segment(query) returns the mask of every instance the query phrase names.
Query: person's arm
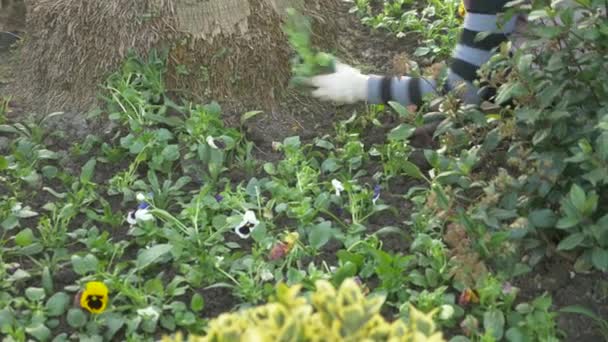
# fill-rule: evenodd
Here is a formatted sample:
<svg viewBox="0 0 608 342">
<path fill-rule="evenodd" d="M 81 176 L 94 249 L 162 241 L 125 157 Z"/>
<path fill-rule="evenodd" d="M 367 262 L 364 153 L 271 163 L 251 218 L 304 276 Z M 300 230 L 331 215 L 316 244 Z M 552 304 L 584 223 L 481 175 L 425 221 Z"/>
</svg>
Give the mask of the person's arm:
<svg viewBox="0 0 608 342">
<path fill-rule="evenodd" d="M 466 13 L 461 34 L 458 43 L 453 51 L 449 66 L 447 81 L 444 89 L 436 90 L 436 81 L 431 79 L 404 76 L 398 77 L 363 75 L 358 70 L 343 64 L 338 64 L 335 73 L 312 78 L 311 84 L 317 88 L 312 95 L 324 100 L 332 100 L 337 102 L 348 103 L 363 101 L 373 104 L 387 103 L 389 101 L 395 101 L 405 106 L 410 105 L 420 105 L 424 96 L 429 93 L 434 92 L 444 93 L 451 90 L 463 82 L 467 85 L 462 97 L 465 103 L 479 103 L 478 89 L 473 85 L 478 68 L 490 59 L 492 50 L 508 39 L 509 34 L 514 31 L 516 22 L 515 16 L 500 28 L 498 15 L 509 0 L 465 0 Z M 494 32 L 480 41 L 476 41 L 475 37 L 479 32 Z"/>
</svg>

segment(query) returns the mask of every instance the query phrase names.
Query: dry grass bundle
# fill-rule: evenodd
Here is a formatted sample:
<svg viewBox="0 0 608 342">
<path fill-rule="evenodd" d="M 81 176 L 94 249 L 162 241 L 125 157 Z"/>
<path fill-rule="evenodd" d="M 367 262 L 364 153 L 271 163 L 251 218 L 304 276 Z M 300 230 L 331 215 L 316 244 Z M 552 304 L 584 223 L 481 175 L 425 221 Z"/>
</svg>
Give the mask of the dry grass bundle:
<svg viewBox="0 0 608 342">
<path fill-rule="evenodd" d="M 194 2 L 187 0 L 108 0 L 102 1 L 80 0 L 25 0 L 28 10 L 27 35 L 20 53 L 20 62 L 14 67 L 19 76 L 12 92 L 25 103 L 43 113 L 58 110 L 86 110 L 95 105 L 99 86 L 108 74 L 116 70 L 131 49 L 144 57 L 154 48 L 170 48 L 168 87 L 199 98 L 216 99 L 221 102 L 246 103 L 255 106 L 267 106 L 281 93 L 289 78 L 289 48 L 281 30 L 278 9 L 299 0 L 217 0 L 209 2 Z M 324 40 L 331 41 L 331 10 L 336 8 L 338 0 L 308 0 L 305 6 L 307 12 L 318 19 L 316 29 L 323 34 Z"/>
<path fill-rule="evenodd" d="M 0 0 L 0 32 L 21 32 L 25 23 L 26 10 L 24 0 Z"/>
</svg>

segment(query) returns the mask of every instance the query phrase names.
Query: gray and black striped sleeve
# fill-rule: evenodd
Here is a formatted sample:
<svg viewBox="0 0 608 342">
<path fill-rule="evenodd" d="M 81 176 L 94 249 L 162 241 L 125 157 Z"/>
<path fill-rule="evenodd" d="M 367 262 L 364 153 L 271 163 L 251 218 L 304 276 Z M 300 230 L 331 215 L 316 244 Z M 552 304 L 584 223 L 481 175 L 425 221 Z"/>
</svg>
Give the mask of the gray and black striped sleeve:
<svg viewBox="0 0 608 342">
<path fill-rule="evenodd" d="M 498 14 L 502 12 L 504 5 L 510 0 L 465 0 L 465 5 L 467 12 L 465 16 L 461 35 L 450 60 L 446 85 L 443 89 L 436 89 L 437 82 L 432 79 L 405 76 L 399 77 L 377 76 L 370 76 L 368 83 L 368 90 L 367 97 L 368 103 L 375 104 L 386 103 L 390 101 L 395 101 L 405 106 L 410 105 L 420 105 L 425 95 L 432 92 L 443 93 L 451 90 L 462 82 L 466 82 L 466 91 L 463 97 L 464 103 L 477 104 L 480 100 L 478 89 L 473 85 L 478 68 L 489 60 L 493 52 L 492 50 L 508 39 L 509 35 L 514 31 L 517 18 L 513 18 L 503 25 L 499 25 L 499 18 Z M 475 41 L 476 35 L 481 32 L 492 32 L 483 39 Z"/>
</svg>

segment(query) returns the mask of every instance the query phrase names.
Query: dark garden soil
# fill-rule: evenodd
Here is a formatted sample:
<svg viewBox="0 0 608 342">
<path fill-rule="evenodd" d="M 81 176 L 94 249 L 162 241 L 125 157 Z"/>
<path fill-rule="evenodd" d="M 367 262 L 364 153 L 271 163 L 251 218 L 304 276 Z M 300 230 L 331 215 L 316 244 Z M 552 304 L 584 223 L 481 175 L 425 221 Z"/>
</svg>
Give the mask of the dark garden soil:
<svg viewBox="0 0 608 342">
<path fill-rule="evenodd" d="M 365 109 L 362 105 L 338 106 L 318 102 L 295 92 L 271 111 L 260 116 L 247 129 L 248 138 L 256 144 L 256 157 L 265 161 L 276 161 L 281 155 L 272 150 L 272 141 L 282 141 L 285 137 L 299 135 L 305 142 L 332 132 L 337 121 L 349 117 L 354 110 L 361 112 Z M 535 270 L 514 282 L 521 290 L 521 300 L 528 300 L 547 291 L 552 296 L 555 309 L 574 304 L 583 305 L 604 317 L 608 317 L 608 277 L 604 274 L 572 274 L 572 265 L 557 257 L 538 266 Z M 342 52 L 338 54 L 342 60 L 360 67 L 366 72 L 381 73 L 391 73 L 399 69 L 393 62 L 395 56 L 415 49 L 415 41 L 411 38 L 399 39 L 381 32 L 372 32 L 361 24 L 355 16 L 347 13 L 351 3 L 343 3 L 342 16 L 336 19 L 343 30 L 340 39 Z M 397 216 L 387 214 L 372 218 L 370 226 L 373 231 L 386 226 L 398 226 L 409 217 L 411 206 L 401 198 L 415 182 L 404 182 L 391 185 L 390 193 L 386 193 L 386 202 L 400 210 Z M 565 314 L 559 317 L 559 328 L 567 334 L 567 341 L 602 341 L 601 335 L 595 329 L 595 324 L 589 319 L 579 315 Z M 98 126 L 92 125 L 80 115 L 80 120 L 57 121 L 53 126 L 64 131 L 67 140 L 56 139 L 56 145 L 50 149 L 69 149 L 73 141 L 82 141 L 86 135 L 103 133 Z M 216 288 L 199 291 L 205 300 L 205 317 L 214 317 L 223 312 L 231 310 L 237 302 L 229 289 Z M 9 57 L 5 44 L 0 46 L 0 96 L 3 95 L 3 86 L 9 81 L 8 64 Z M 409 241 L 396 236 L 383 237 L 384 249 L 394 252 L 406 252 Z M 391 127 L 390 120 L 385 128 L 375 128 L 362 138 L 366 144 L 382 141 L 387 130 Z M 73 284 L 76 275 L 65 269 L 54 275 L 57 286 Z M 121 165 L 100 165 L 101 178 L 108 179 L 122 169 Z M 330 243 L 324 250 L 322 257 L 329 262 L 333 262 L 339 246 Z M 129 239 L 124 230 L 111 231 L 114 242 Z M 241 172 L 234 171 L 229 176 L 234 181 L 246 181 L 249 177 Z M 0 134 L 0 154 L 8 147 L 9 139 Z M 431 147 L 430 137 L 424 135 L 418 147 Z M 228 116 L 227 121 L 236 125 L 240 113 Z M 17 110 L 11 116 L 23 115 L 16 103 Z M 112 204 L 113 209 L 121 204 L 117 202 Z M 65 165 L 77 169 L 79 165 Z M 423 66 L 425 61 L 419 61 Z"/>
</svg>

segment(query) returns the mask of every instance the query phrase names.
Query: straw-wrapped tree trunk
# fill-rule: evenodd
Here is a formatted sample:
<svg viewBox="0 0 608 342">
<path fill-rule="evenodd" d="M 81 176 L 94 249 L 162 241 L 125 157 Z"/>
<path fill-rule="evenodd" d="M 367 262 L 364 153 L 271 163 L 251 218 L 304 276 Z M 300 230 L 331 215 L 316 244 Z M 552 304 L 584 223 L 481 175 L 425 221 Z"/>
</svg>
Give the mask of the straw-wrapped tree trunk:
<svg viewBox="0 0 608 342">
<path fill-rule="evenodd" d="M 290 69 L 289 62 L 291 51 L 281 27 L 286 8 L 294 7 L 315 18 L 315 30 L 323 31 L 322 40 L 331 41 L 333 29 L 332 15 L 338 0 L 68 0 L 24 0 L 27 8 L 26 34 L 16 68 L 19 76 L 12 93 L 43 111 L 67 110 L 85 110 L 96 104 L 96 96 L 104 79 L 117 68 L 131 50 L 145 57 L 153 49 L 169 49 L 167 81 L 168 88 L 200 98 L 213 99 L 223 102 L 237 102 L 261 106 L 273 102 L 287 84 Z"/>
<path fill-rule="evenodd" d="M 25 6 L 22 0 L 0 0 L 0 53 L 7 49 L 17 38 L 22 30 L 24 29 L 25 21 Z"/>
</svg>

